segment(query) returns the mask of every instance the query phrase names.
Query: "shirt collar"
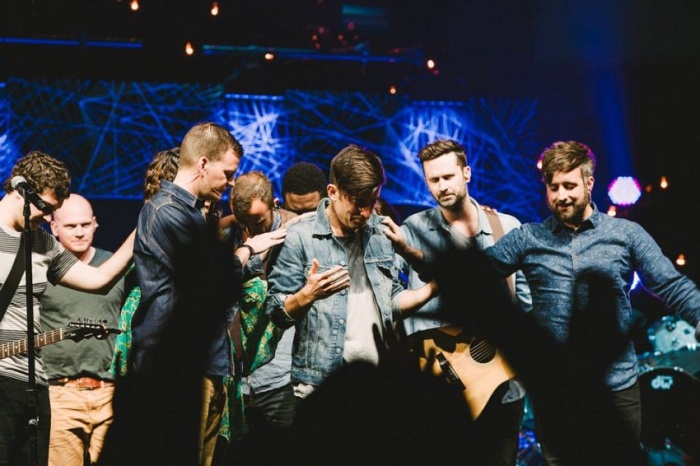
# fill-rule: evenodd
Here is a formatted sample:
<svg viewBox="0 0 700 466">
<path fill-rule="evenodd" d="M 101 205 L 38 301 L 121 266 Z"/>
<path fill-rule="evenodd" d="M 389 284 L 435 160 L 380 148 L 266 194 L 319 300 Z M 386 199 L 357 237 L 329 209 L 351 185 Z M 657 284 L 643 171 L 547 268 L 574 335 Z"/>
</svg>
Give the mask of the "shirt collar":
<svg viewBox="0 0 700 466">
<path fill-rule="evenodd" d="M 172 181 L 161 181 L 161 189 L 185 204 L 195 209 L 201 210 L 204 206 L 204 200 L 199 199 L 194 195 L 180 186 L 173 183 Z"/>
<path fill-rule="evenodd" d="M 583 231 L 594 228 L 599 224 L 601 220 L 600 216 L 602 215 L 594 202 L 591 202 L 591 206 L 593 210 L 592 214 L 587 219 L 582 222 L 580 227 L 575 231 Z M 556 220 L 554 216 L 550 216 L 545 222 L 548 226 L 551 231 L 555 233 L 562 230 L 570 230 L 572 229 L 562 224 Z"/>
</svg>

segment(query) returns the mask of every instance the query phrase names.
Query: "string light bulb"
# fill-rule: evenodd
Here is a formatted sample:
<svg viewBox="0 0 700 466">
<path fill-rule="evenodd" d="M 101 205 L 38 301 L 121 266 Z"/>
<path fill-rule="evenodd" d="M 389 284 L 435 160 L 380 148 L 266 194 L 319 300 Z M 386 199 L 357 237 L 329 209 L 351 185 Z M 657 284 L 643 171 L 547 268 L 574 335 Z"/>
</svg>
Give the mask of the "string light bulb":
<svg viewBox="0 0 700 466">
<path fill-rule="evenodd" d="M 676 259 L 676 264 L 681 267 L 686 265 L 686 259 L 684 254 L 682 253 L 680 253 Z"/>
<path fill-rule="evenodd" d="M 136 11 L 138 10 L 140 6 L 138 2 L 138 0 L 132 0 L 130 3 L 130 7 L 132 11 Z"/>
<path fill-rule="evenodd" d="M 187 41 L 185 45 L 185 51 L 186 55 L 191 56 L 194 54 L 194 48 L 191 42 L 189 41 Z"/>
<path fill-rule="evenodd" d="M 660 186 L 662 189 L 666 189 L 668 186 L 668 181 L 666 177 L 667 176 L 661 176 L 660 182 Z"/>
<path fill-rule="evenodd" d="M 212 16 L 217 16 L 219 13 L 219 6 L 218 2 L 214 1 L 212 4 L 210 12 Z"/>
</svg>

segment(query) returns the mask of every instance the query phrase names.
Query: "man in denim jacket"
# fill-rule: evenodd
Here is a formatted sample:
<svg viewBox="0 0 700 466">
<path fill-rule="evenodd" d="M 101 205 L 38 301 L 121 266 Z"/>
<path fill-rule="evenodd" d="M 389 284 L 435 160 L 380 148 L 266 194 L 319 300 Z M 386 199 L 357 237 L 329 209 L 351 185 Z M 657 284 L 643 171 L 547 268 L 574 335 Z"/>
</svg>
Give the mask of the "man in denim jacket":
<svg viewBox="0 0 700 466">
<path fill-rule="evenodd" d="M 372 212 L 385 180 L 384 170 L 380 158 L 369 151 L 354 145 L 349 145 L 339 152 L 331 162 L 328 198 L 323 199 L 315 213 L 289 227 L 287 238 L 269 276 L 269 293 L 266 309 L 275 323 L 284 328 L 296 325 L 296 336 L 291 375 L 297 399 L 306 397 L 343 363 L 362 361 L 377 364 L 379 357 L 379 343 L 374 340 L 373 328 L 384 337 L 397 312 L 414 310 L 428 300 L 435 291 L 432 283 L 416 290 L 404 290 L 399 280 L 392 243 L 385 235 L 384 219 Z"/>
</svg>

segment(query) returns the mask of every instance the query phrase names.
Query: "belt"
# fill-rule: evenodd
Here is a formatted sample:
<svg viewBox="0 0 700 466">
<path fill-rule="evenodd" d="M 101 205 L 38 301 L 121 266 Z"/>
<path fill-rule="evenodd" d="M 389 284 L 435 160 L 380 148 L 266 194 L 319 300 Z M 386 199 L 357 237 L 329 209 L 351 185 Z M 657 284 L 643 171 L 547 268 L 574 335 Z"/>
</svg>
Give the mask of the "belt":
<svg viewBox="0 0 700 466">
<path fill-rule="evenodd" d="M 81 390 L 90 390 L 114 386 L 114 382 L 90 377 L 82 377 L 72 378 L 67 377 L 63 378 L 57 379 L 49 381 L 50 385 L 67 387 L 68 388 L 75 388 Z"/>
</svg>

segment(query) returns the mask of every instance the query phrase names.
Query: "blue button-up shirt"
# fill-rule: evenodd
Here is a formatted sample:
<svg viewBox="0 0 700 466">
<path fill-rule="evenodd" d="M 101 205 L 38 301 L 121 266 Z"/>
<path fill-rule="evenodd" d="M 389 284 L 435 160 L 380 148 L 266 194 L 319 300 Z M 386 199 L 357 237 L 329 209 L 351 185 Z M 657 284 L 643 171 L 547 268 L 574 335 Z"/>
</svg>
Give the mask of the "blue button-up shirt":
<svg viewBox="0 0 700 466">
<path fill-rule="evenodd" d="M 401 227 L 405 238 L 408 244 L 422 250 L 428 263 L 432 262 L 437 254 L 449 252 L 455 245 L 452 235 L 451 227 L 444 218 L 438 206 L 413 214 L 405 219 Z M 440 311 L 444 309 L 441 295 L 437 294 L 427 302 L 417 311 L 405 319 L 405 328 L 408 335 L 416 332 L 435 328 L 451 324 L 442 320 Z M 474 198 L 469 199 L 476 206 L 479 218 L 479 230 L 475 236 L 475 245 L 480 251 L 494 244 L 494 234 L 487 216 L 483 209 Z M 520 310 L 529 311 L 532 306 L 529 287 L 522 272 L 517 272 L 515 276 L 515 287 L 516 297 Z M 418 289 L 426 283 L 421 279 L 418 272 L 410 267 L 401 257 L 397 256 L 399 266 L 407 278 L 408 289 Z M 498 216 L 505 233 L 520 226 L 520 221 L 513 216 L 498 212 Z"/>
<path fill-rule="evenodd" d="M 408 244 L 423 251 L 426 262 L 432 262 L 437 254 L 449 252 L 455 245 L 451 228 L 441 213 L 440 207 L 436 207 L 416 213 L 406 218 L 401 227 L 405 238 Z M 407 335 L 452 324 L 441 319 L 441 312 L 445 310 L 442 295 L 437 294 L 403 322 Z M 477 209 L 479 221 L 479 230 L 475 236 L 475 247 L 482 250 L 494 244 L 494 233 L 486 213 L 476 200 L 469 198 Z M 518 271 L 514 276 L 516 300 L 520 309 L 524 311 L 530 311 L 532 304 L 529 287 L 522 272 Z M 418 289 L 425 284 L 417 271 L 411 268 L 401 257 L 397 256 L 399 266 L 407 278 L 408 289 Z M 524 386 L 517 380 L 511 380 L 508 392 L 504 395 L 502 402 L 508 402 L 523 398 L 525 394 Z M 513 216 L 497 212 L 504 234 L 520 225 L 520 221 Z M 478 300 L 474 305 L 480 305 Z"/>
<path fill-rule="evenodd" d="M 613 321 L 616 328 L 612 330 L 622 335 L 629 335 L 632 309 L 629 297 L 633 276 L 636 271 L 644 286 L 663 301 L 667 307 L 696 327 L 700 318 L 700 291 L 694 282 L 679 272 L 648 233 L 638 223 L 602 214 L 593 204 L 594 212 L 577 230 L 569 229 L 551 216 L 541 223 L 525 224 L 507 234 L 486 252 L 499 272 L 506 275 L 519 269 L 523 271 L 530 286 L 533 302 L 532 314 L 536 323 L 545 329 L 556 343 L 563 345 L 569 341 L 572 319 L 576 309 L 585 309 L 590 296 L 586 296 L 586 289 L 576 288 L 577 279 L 591 273 L 604 276 L 611 280 L 615 314 Z M 612 391 L 626 389 L 638 379 L 638 361 L 632 339 L 628 339 L 621 351 L 616 353 L 606 372 L 605 382 Z M 593 345 L 597 335 L 591 335 Z M 602 332 L 612 329 L 598 329 Z"/>
<path fill-rule="evenodd" d="M 226 245 L 216 239 L 215 226 L 208 226 L 201 209 L 202 203 L 192 194 L 171 182 L 163 181 L 159 192 L 146 202 L 139 215 L 134 250 L 134 260 L 142 297 L 132 319 L 132 365 L 135 372 L 153 370 L 156 356 L 162 363 L 167 356 L 163 352 L 164 348 L 174 351 L 171 357 L 187 357 L 189 361 L 204 364 L 204 373 L 211 375 L 226 375 L 231 373 L 230 350 L 226 326 L 228 314 L 233 310 L 233 303 L 240 289 L 241 264 Z"/>
<path fill-rule="evenodd" d="M 321 201 L 315 213 L 290 226 L 283 246 L 268 278 L 269 288 L 266 310 L 277 325 L 286 328 L 296 324 L 296 338 L 291 375 L 292 381 L 314 385 L 318 385 L 342 364 L 347 318 L 348 289 L 331 296 L 314 302 L 305 318 L 297 322 L 284 311 L 283 306 L 286 297 L 297 292 L 304 286 L 314 257 L 320 262 L 318 271 L 322 272 L 338 265 L 348 266 L 348 257 L 342 244 L 333 234 L 325 209 L 330 201 L 326 198 Z M 398 278 L 398 270 L 395 265 L 393 245 L 383 232 L 386 227 L 381 224 L 381 218 L 373 214 L 361 231 L 365 266 L 372 290 L 383 320 L 387 326 L 392 321 L 393 313 L 398 311 L 398 294 L 404 290 Z"/>
</svg>

